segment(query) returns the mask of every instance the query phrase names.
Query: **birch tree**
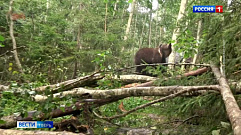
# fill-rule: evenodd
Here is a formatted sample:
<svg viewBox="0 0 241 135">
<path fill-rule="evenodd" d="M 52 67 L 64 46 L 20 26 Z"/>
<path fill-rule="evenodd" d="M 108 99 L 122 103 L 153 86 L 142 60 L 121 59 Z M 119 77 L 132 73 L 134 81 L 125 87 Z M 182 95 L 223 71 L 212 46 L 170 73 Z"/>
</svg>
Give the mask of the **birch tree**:
<svg viewBox="0 0 241 135">
<path fill-rule="evenodd" d="M 128 39 L 128 35 L 129 33 L 132 20 L 135 7 L 135 0 L 133 0 L 131 5 L 131 9 L 128 21 L 125 33 L 124 40 L 127 40 Z"/>
<path fill-rule="evenodd" d="M 10 31 L 10 35 L 12 40 L 13 46 L 13 52 L 14 58 L 16 62 L 17 67 L 20 73 L 23 73 L 22 68 L 22 66 L 18 57 L 17 48 L 16 41 L 14 36 L 13 31 L 14 24 L 12 16 L 12 7 L 14 0 L 11 0 L 10 3 L 9 7 L 10 21 L 10 26 L 9 24 Z"/>
<path fill-rule="evenodd" d="M 201 18 L 198 22 L 198 26 L 197 35 L 196 41 L 197 40 L 195 52 L 196 52 L 193 59 L 192 64 L 195 64 L 198 56 L 198 49 L 197 49 L 199 45 L 200 41 L 201 33 L 202 24 L 202 20 Z M 192 68 L 194 67 L 193 65 Z"/>
<path fill-rule="evenodd" d="M 188 2 L 188 0 L 182 0 L 180 5 L 180 9 L 178 15 L 176 25 L 176 27 L 173 32 L 172 41 L 174 41 L 173 45 L 174 44 L 178 43 L 177 42 L 177 37 L 180 33 L 179 34 L 180 30 L 179 25 L 180 21 L 183 17 L 185 12 L 186 6 Z M 174 49 L 172 49 L 172 53 L 170 54 L 169 59 L 168 61 L 172 63 L 175 63 L 176 51 L 175 53 Z M 169 66 L 172 67 L 174 66 Z"/>
</svg>

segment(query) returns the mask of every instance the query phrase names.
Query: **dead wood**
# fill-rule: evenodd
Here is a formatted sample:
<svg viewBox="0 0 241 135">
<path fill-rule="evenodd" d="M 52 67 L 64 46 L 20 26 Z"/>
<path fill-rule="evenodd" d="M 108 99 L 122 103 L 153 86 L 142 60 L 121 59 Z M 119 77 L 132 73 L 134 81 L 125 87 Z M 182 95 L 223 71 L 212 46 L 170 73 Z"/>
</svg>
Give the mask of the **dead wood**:
<svg viewBox="0 0 241 135">
<path fill-rule="evenodd" d="M 96 81 L 101 79 L 105 77 L 101 75 L 100 76 L 99 72 L 96 72 L 92 74 L 87 76 L 81 77 L 75 79 L 69 80 L 56 84 L 45 86 L 39 87 L 34 90 L 38 92 L 43 92 L 47 89 L 48 89 L 53 93 L 59 92 L 60 91 L 64 91 L 75 88 L 83 86 L 88 86 L 94 84 L 92 83 L 96 83 Z"/>
<path fill-rule="evenodd" d="M 184 89 L 191 89 L 195 88 L 199 90 L 218 90 L 218 86 L 216 85 L 212 85 L 208 86 L 175 86 L 155 87 L 141 87 L 123 88 L 107 90 L 92 90 L 81 88 L 76 88 L 72 90 L 59 93 L 53 94 L 53 98 L 62 98 L 66 96 L 79 97 L 77 98 L 86 99 L 104 99 L 120 97 L 121 96 L 122 97 L 139 96 L 166 96 L 168 95 Z M 48 98 L 47 96 L 37 95 L 33 98 L 38 102 L 43 102 Z M 190 95 L 195 93 L 188 93 Z"/>
<path fill-rule="evenodd" d="M 56 123 L 55 122 L 53 126 L 56 128 L 56 131 L 65 131 L 74 132 L 78 130 L 78 132 L 86 134 L 93 134 L 93 130 L 87 125 L 81 125 L 80 121 L 76 117 L 72 116 L 71 119 L 67 120 L 63 120 L 60 122 Z"/>
<path fill-rule="evenodd" d="M 130 75 L 120 75 L 119 78 L 116 76 L 113 77 L 113 79 L 117 80 L 121 80 L 121 82 L 128 83 L 133 83 L 138 81 L 139 82 L 145 82 L 154 80 L 158 79 L 156 77 L 152 77 L 144 75 L 139 75 L 134 74 Z"/>
<path fill-rule="evenodd" d="M 241 111 L 234 97 L 226 80 L 224 76 L 222 76 L 218 68 L 213 64 L 211 64 L 211 67 L 214 74 L 220 85 L 220 92 L 223 98 L 224 103 L 226 108 L 227 113 L 233 129 L 234 133 L 234 135 L 241 135 Z"/>
<path fill-rule="evenodd" d="M 122 113 L 122 114 L 109 117 L 105 117 L 101 116 L 95 112 L 94 113 L 96 116 L 102 119 L 109 120 L 109 121 L 117 118 L 123 117 L 131 113 L 144 108 L 156 103 L 165 101 L 166 100 L 171 99 L 178 96 L 183 94 L 185 93 L 189 93 L 194 91 L 203 90 L 202 88 L 201 90 L 199 86 L 199 88 L 195 86 L 189 86 L 189 88 L 184 89 L 180 91 L 173 91 L 173 93 L 169 95 L 156 100 L 150 102 L 139 106 L 126 112 Z M 214 86 L 216 87 L 212 87 L 214 88 L 212 89 L 219 90 L 219 86 Z M 178 88 L 178 86 L 175 87 Z"/>
</svg>

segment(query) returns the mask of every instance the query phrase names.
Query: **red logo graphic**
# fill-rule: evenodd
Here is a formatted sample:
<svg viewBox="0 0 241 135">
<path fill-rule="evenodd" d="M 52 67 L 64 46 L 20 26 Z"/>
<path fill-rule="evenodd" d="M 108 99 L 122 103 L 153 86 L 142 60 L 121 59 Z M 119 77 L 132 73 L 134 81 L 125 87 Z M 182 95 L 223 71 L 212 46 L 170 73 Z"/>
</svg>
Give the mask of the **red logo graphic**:
<svg viewBox="0 0 241 135">
<path fill-rule="evenodd" d="M 216 8 L 216 13 L 223 13 L 223 6 L 217 5 Z"/>
</svg>

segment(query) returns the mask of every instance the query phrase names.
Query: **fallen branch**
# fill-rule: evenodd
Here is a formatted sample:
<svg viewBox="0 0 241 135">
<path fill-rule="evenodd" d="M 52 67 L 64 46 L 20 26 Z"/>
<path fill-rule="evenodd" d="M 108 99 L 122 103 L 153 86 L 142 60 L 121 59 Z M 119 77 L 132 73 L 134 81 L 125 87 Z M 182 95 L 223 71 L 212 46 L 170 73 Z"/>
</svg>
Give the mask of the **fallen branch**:
<svg viewBox="0 0 241 135">
<path fill-rule="evenodd" d="M 186 119 L 181 121 L 182 122 L 175 127 L 176 128 L 188 121 L 194 118 L 199 117 L 201 117 L 199 115 L 195 115 L 193 116 L 192 116 Z"/>
<path fill-rule="evenodd" d="M 240 110 L 238 105 L 234 97 L 226 80 L 221 74 L 218 68 L 213 64 L 211 64 L 211 67 L 214 74 L 220 85 L 220 92 L 222 96 L 226 109 L 227 113 L 233 129 L 234 133 L 234 135 L 241 135 L 241 110 Z"/>
<path fill-rule="evenodd" d="M 131 75 L 120 75 L 120 78 L 119 78 L 116 76 L 113 77 L 113 79 L 117 80 L 121 80 L 121 82 L 127 83 L 131 83 L 139 81 L 140 82 L 145 82 L 155 80 L 159 78 L 153 77 L 152 77 L 144 75 L 139 75 L 133 74 Z"/>
<path fill-rule="evenodd" d="M 199 91 L 197 90 L 202 90 L 204 89 L 200 89 L 196 87 L 191 86 L 189 86 L 193 88 L 185 89 L 183 90 L 178 92 L 174 92 L 174 93 L 169 95 L 153 101 L 139 106 L 124 113 L 119 115 L 117 115 L 110 117 L 104 117 L 99 115 L 95 112 L 93 111 L 96 116 L 102 119 L 108 120 L 112 120 L 118 118 L 123 117 L 131 113 L 144 108 L 156 103 L 161 102 L 166 100 L 171 99 L 178 96 L 188 92 Z M 217 87 L 214 87 L 214 89 L 219 90 L 219 86 L 215 86 Z M 175 87 L 178 88 L 178 86 Z"/>
<path fill-rule="evenodd" d="M 1 57 L 7 54 L 8 53 L 20 48 L 27 48 L 24 46 L 19 46 L 21 47 L 17 47 L 13 49 L 9 50 L 8 50 L 0 55 L 0 57 Z"/>
<path fill-rule="evenodd" d="M 68 80 L 60 83 L 46 86 L 39 87 L 34 90 L 38 92 L 44 92 L 48 87 L 52 93 L 55 93 L 60 91 L 64 91 L 75 88 L 83 86 L 88 86 L 88 84 L 92 84 L 98 80 L 102 79 L 105 76 L 100 75 L 99 72 L 94 72 L 93 74 L 86 76 L 77 78 L 77 79 Z"/>
</svg>

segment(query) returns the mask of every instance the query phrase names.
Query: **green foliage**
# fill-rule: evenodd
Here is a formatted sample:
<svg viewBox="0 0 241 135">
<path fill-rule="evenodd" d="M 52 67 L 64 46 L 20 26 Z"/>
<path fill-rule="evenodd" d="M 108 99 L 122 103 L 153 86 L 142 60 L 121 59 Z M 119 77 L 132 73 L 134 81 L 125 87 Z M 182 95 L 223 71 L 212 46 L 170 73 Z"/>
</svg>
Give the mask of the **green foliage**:
<svg viewBox="0 0 241 135">
<path fill-rule="evenodd" d="M 186 31 L 178 37 L 178 42 L 179 43 L 175 44 L 175 51 L 177 51 L 179 53 L 183 53 L 183 58 L 186 58 L 184 59 L 191 57 L 193 57 L 197 52 L 196 53 L 197 46 L 196 44 L 197 42 L 193 36 L 191 35 L 193 35 L 190 30 L 188 30 Z"/>
<path fill-rule="evenodd" d="M 44 102 L 40 103 L 36 103 L 33 98 L 37 93 L 33 91 L 30 90 L 40 86 L 47 84 L 35 83 L 23 84 L 22 86 L 18 86 L 18 84 L 14 82 L 11 83 L 11 87 L 12 88 L 7 91 L 3 91 L 1 96 L 0 103 L 0 110 L 2 110 L 0 113 L 0 117 L 4 116 L 11 115 L 14 113 L 20 114 L 23 117 L 27 117 L 28 113 L 26 112 L 36 110 L 35 116 L 36 115 L 37 116 L 40 112 L 45 113 L 47 118 L 47 116 L 53 109 L 62 108 L 59 106 L 64 105 L 69 106 L 73 104 L 73 103 L 77 101 L 71 97 L 68 96 L 64 98 L 59 98 L 53 99 L 53 94 L 50 93 L 49 89 L 45 89 L 45 95 L 51 95 Z M 19 91 L 20 88 L 23 91 Z"/>
<path fill-rule="evenodd" d="M 6 46 L 1 43 L 5 40 L 3 36 L 0 35 L 0 47 L 4 47 Z"/>
<path fill-rule="evenodd" d="M 105 66 L 106 58 L 107 57 L 111 55 L 111 52 L 109 50 L 105 50 L 107 51 L 103 51 L 101 54 L 101 52 L 97 52 L 97 57 L 94 57 L 96 58 L 92 61 L 90 62 L 96 63 L 94 64 L 99 65 L 99 68 L 101 71 L 112 70 L 112 68 L 109 64 L 107 67 Z"/>
<path fill-rule="evenodd" d="M 32 110 L 37 107 L 37 104 L 32 100 L 31 95 L 28 91 L 24 92 L 20 95 L 16 95 L 12 92 L 17 90 L 13 86 L 12 89 L 13 91 L 4 91 L 2 94 L 2 96 L 0 101 L 1 107 L 0 105 L 0 110 L 4 110 L 0 112 L 0 117 L 10 115 L 14 113 L 19 113 L 22 117 L 26 117 L 28 114 L 27 115 L 28 110 Z"/>
</svg>

